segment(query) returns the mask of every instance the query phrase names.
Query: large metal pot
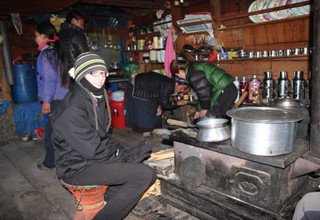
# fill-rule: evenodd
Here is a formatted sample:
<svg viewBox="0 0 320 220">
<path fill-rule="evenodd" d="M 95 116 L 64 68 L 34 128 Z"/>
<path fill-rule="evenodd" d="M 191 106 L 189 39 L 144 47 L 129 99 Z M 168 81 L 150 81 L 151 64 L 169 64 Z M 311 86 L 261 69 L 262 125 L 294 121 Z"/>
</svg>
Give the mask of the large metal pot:
<svg viewBox="0 0 320 220">
<path fill-rule="evenodd" d="M 196 139 L 203 142 L 217 142 L 226 140 L 230 138 L 231 134 L 230 129 L 227 124 L 228 120 L 226 119 L 211 118 L 207 119 L 204 119 L 198 122 L 197 121 L 198 131 Z"/>
<path fill-rule="evenodd" d="M 232 118 L 231 138 L 233 147 L 247 153 L 264 156 L 273 156 L 285 154 L 292 152 L 294 150 L 295 144 L 294 146 L 297 124 L 298 121 L 302 120 L 301 115 L 294 111 L 280 108 L 262 107 L 246 107 L 242 108 L 238 108 L 230 110 L 226 114 Z"/>
</svg>

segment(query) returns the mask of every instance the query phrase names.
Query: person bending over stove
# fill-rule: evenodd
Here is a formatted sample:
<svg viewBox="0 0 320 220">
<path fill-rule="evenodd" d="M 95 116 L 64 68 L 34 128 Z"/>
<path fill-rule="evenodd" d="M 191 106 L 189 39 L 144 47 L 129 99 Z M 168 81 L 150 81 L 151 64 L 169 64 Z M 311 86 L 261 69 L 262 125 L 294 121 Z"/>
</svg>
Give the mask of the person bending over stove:
<svg viewBox="0 0 320 220">
<path fill-rule="evenodd" d="M 171 72 L 176 75 L 176 76 L 185 80 L 190 84 L 193 90 L 198 96 L 198 100 L 197 111 L 194 117 L 194 119 L 200 118 L 206 116 L 225 117 L 227 112 L 232 106 L 237 96 L 237 89 L 233 83 L 233 77 L 222 69 L 218 67 L 211 63 L 203 61 L 195 61 L 191 62 L 184 60 L 178 60 L 176 59 L 171 62 L 170 67 Z"/>
<path fill-rule="evenodd" d="M 183 89 L 183 86 L 179 86 L 178 84 L 175 84 L 175 80 L 164 75 L 161 75 L 155 72 L 147 72 L 138 74 L 132 79 L 132 83 L 128 86 L 126 95 L 127 99 L 126 104 L 126 124 L 128 127 L 132 127 L 133 130 L 139 132 L 147 132 L 151 131 L 156 128 L 162 128 L 162 110 L 170 110 L 176 108 L 177 106 L 184 105 L 189 102 L 184 100 L 176 101 L 171 101 L 171 95 L 175 93 L 175 89 Z"/>
<path fill-rule="evenodd" d="M 72 91 L 68 93 L 52 116 L 53 128 L 52 138 L 54 147 L 55 155 L 56 172 L 59 178 L 65 182 L 72 185 L 108 185 L 107 198 L 107 205 L 97 213 L 94 219 L 115 220 L 124 218 L 137 203 L 146 189 L 155 182 L 156 178 L 154 170 L 146 165 L 139 163 L 151 155 L 151 145 L 145 141 L 141 142 L 137 147 L 130 150 L 127 150 L 114 141 L 107 132 L 110 126 L 110 109 L 106 101 L 107 97 L 104 88 L 106 77 L 108 75 L 105 63 L 98 55 L 88 52 L 78 56 L 75 63 L 75 67 L 69 71 L 70 75 L 75 79 L 75 84 Z"/>
</svg>

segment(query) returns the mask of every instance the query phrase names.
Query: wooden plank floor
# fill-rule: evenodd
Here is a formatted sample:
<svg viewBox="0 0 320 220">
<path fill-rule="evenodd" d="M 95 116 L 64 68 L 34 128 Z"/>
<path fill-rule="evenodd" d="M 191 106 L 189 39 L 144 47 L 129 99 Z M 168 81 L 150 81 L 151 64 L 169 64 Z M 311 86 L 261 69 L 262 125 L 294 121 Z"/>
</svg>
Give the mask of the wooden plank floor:
<svg viewBox="0 0 320 220">
<path fill-rule="evenodd" d="M 58 220 L 71 219 L 75 211 L 75 205 L 72 197 L 61 185 L 54 171 L 36 166 L 41 163 L 44 157 L 45 151 L 43 142 L 35 141 L 24 142 L 17 140 L 10 143 L 0 146 L 0 220 L 20 220 L 24 219 L 29 220 Z M 129 129 L 115 129 L 112 134 L 113 138 L 125 146 L 130 147 L 134 146 L 144 138 L 142 134 L 135 133 Z M 161 140 L 157 138 L 148 138 L 154 144 L 154 151 L 157 151 L 168 147 L 161 145 Z M 125 219 L 129 220 L 138 218 L 129 216 Z"/>
</svg>

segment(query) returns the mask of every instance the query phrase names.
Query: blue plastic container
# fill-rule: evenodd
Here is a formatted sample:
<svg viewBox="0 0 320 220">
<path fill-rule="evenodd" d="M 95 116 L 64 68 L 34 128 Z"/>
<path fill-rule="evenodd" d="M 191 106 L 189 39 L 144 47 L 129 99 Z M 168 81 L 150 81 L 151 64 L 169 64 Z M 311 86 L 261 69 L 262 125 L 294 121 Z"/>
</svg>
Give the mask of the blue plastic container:
<svg viewBox="0 0 320 220">
<path fill-rule="evenodd" d="M 37 100 L 37 81 L 35 72 L 32 68 L 32 64 L 13 64 L 13 69 L 15 84 L 11 86 L 11 90 L 13 99 L 15 103 L 24 103 L 33 102 Z"/>
</svg>

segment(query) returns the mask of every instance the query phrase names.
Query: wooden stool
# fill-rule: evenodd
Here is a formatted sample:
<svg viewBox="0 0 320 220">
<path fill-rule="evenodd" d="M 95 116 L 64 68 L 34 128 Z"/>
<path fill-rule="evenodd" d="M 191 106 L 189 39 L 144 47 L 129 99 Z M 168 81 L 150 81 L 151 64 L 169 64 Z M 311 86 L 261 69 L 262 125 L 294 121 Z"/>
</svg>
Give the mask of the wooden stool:
<svg viewBox="0 0 320 220">
<path fill-rule="evenodd" d="M 102 185 L 103 186 L 98 185 L 82 186 L 71 185 L 61 180 L 60 180 L 62 184 L 74 197 L 76 201 L 76 207 L 77 209 L 74 217 L 73 220 L 90 220 L 104 207 L 106 203 L 104 200 L 104 195 L 108 188 L 108 186 Z"/>
</svg>

